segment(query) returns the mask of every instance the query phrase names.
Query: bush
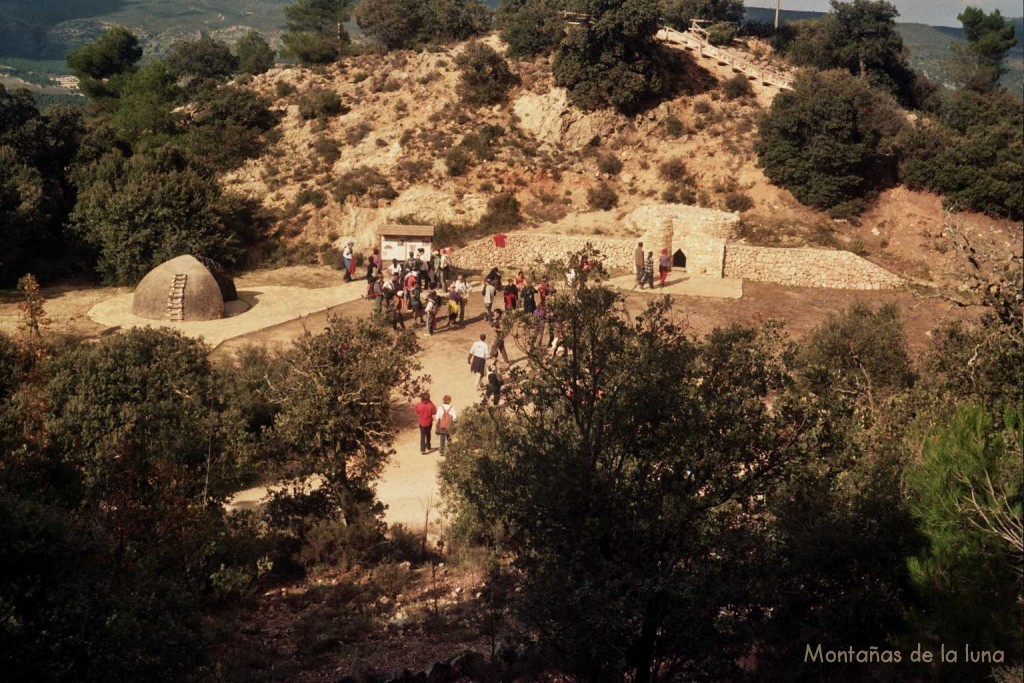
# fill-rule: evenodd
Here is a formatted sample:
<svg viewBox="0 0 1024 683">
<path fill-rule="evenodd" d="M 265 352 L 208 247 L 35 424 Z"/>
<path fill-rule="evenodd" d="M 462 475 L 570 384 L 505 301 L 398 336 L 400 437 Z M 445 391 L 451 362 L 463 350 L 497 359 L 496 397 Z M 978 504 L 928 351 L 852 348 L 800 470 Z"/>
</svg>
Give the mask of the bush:
<svg viewBox="0 0 1024 683">
<path fill-rule="evenodd" d="M 623 168 L 623 164 L 621 160 L 613 154 L 608 154 L 598 158 L 598 169 L 603 173 L 614 176 L 619 174 Z"/>
<path fill-rule="evenodd" d="M 736 74 L 731 78 L 726 80 L 723 84 L 723 93 L 727 100 L 733 100 L 743 97 L 749 97 L 753 95 L 753 90 L 749 80 L 744 74 Z"/>
<path fill-rule="evenodd" d="M 490 24 L 489 11 L 477 0 L 363 0 L 356 9 L 355 17 L 364 33 L 380 42 L 386 49 L 410 49 L 426 44 L 467 40 L 487 30 Z"/>
<path fill-rule="evenodd" d="M 448 175 L 452 177 L 456 177 L 464 175 L 472 165 L 472 161 L 467 153 L 461 147 L 457 147 L 450 150 L 445 154 L 444 158 Z"/>
<path fill-rule="evenodd" d="M 665 119 L 665 130 L 668 135 L 673 138 L 680 138 L 686 131 L 685 126 L 681 119 L 673 115 L 671 115 Z"/>
<path fill-rule="evenodd" d="M 753 207 L 754 203 L 752 199 L 746 194 L 734 191 L 727 194 L 725 198 L 725 206 L 729 211 L 736 212 L 742 212 L 747 211 Z"/>
<path fill-rule="evenodd" d="M 373 199 L 389 200 L 397 197 L 397 193 L 385 177 L 376 170 L 366 166 L 362 166 L 342 175 L 334 184 L 334 193 L 339 204 L 344 204 L 349 197 L 359 197 L 368 196 Z"/>
<path fill-rule="evenodd" d="M 275 52 L 259 32 L 253 30 L 246 33 L 235 45 L 239 71 L 245 74 L 255 75 L 264 73 L 274 66 Z"/>
<path fill-rule="evenodd" d="M 300 207 L 309 204 L 317 208 L 321 208 L 326 204 L 327 198 L 325 193 L 316 189 L 303 189 L 295 196 L 294 205 Z"/>
<path fill-rule="evenodd" d="M 736 29 L 732 23 L 722 22 L 711 25 L 708 29 L 708 42 L 713 45 L 722 46 L 731 44 L 735 37 Z"/>
<path fill-rule="evenodd" d="M 510 89 L 519 83 L 519 77 L 512 72 L 507 61 L 492 48 L 482 43 L 474 42 L 467 46 L 464 52 L 456 58 L 456 63 L 461 72 L 460 82 L 457 90 L 463 102 L 476 106 L 493 105 L 504 101 Z"/>
<path fill-rule="evenodd" d="M 819 72 L 802 72 L 797 78 L 792 91 L 780 93 L 760 125 L 760 139 L 756 145 L 760 163 L 769 179 L 790 190 L 800 202 L 821 209 L 829 209 L 852 200 L 862 200 L 872 191 L 895 181 L 895 157 L 892 151 L 892 141 L 904 123 L 895 103 L 885 95 L 874 90 L 864 81 L 841 71 Z"/>
<path fill-rule="evenodd" d="M 298 104 L 300 117 L 306 120 L 317 118 L 324 119 L 337 115 L 347 114 L 351 109 L 343 103 L 340 97 L 336 92 L 322 89 L 314 89 L 302 95 Z"/>
<path fill-rule="evenodd" d="M 310 145 L 315 154 L 325 163 L 332 166 L 341 156 L 340 147 L 339 143 L 332 138 L 322 136 L 313 141 Z"/>
<path fill-rule="evenodd" d="M 697 203 L 697 196 L 693 189 L 682 184 L 673 184 L 664 190 L 661 196 L 662 200 L 668 203 L 675 203 L 692 205 Z"/>
<path fill-rule="evenodd" d="M 558 46 L 565 34 L 565 24 L 560 14 L 545 0 L 528 0 L 524 3 L 520 0 L 500 0 L 496 21 L 501 28 L 501 37 L 508 47 L 507 53 L 509 57 L 518 58 L 547 55 Z"/>
<path fill-rule="evenodd" d="M 684 31 L 689 29 L 693 19 L 720 22 L 737 23 L 743 21 L 745 13 L 743 0 L 667 0 L 664 7 L 664 14 L 665 22 L 671 27 Z"/>
<path fill-rule="evenodd" d="M 974 93 L 961 92 L 949 98 L 936 120 L 908 127 L 898 138 L 901 180 L 910 187 L 943 193 L 946 207 L 964 210 L 973 210 L 1016 220 L 1024 215 L 1024 197 L 1019 190 L 1019 180 L 1024 174 L 1024 144 L 1019 132 L 1024 126 L 1024 116 L 1017 101 L 1005 93 L 996 93 L 985 96 Z"/>
<path fill-rule="evenodd" d="M 591 209 L 600 210 L 609 210 L 618 205 L 618 196 L 612 188 L 605 182 L 601 182 L 596 186 L 588 188 L 587 195 L 588 204 Z"/>
<path fill-rule="evenodd" d="M 275 83 L 275 93 L 278 98 L 284 98 L 296 92 L 295 86 L 288 82 L 283 80 L 280 80 Z"/>
<path fill-rule="evenodd" d="M 659 167 L 659 175 L 661 179 L 670 182 L 680 182 L 686 180 L 689 176 L 685 160 L 680 157 L 673 157 L 663 162 Z"/>
<path fill-rule="evenodd" d="M 591 22 L 570 31 L 560 45 L 553 64 L 553 74 L 556 85 L 567 88 L 572 100 L 577 106 L 588 110 L 610 107 L 626 114 L 636 112 L 665 91 L 666 83 L 659 66 L 657 45 L 654 39 L 660 19 L 658 3 L 648 0 L 629 0 L 619 3 L 610 3 L 599 0 L 588 0 L 580 4 L 579 11 L 590 15 Z"/>
<path fill-rule="evenodd" d="M 519 226 L 523 220 L 520 210 L 520 204 L 513 193 L 503 193 L 491 198 L 488 202 L 486 212 L 479 221 L 479 228 L 488 231 L 501 231 L 511 229 Z"/>
</svg>

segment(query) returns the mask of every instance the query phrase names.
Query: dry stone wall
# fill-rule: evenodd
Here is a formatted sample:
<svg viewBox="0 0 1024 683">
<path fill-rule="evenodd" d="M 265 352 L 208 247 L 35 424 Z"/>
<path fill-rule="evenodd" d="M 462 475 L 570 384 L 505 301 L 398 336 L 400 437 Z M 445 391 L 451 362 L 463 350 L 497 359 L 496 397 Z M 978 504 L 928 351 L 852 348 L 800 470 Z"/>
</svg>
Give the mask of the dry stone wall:
<svg viewBox="0 0 1024 683">
<path fill-rule="evenodd" d="M 520 232 L 507 235 L 504 249 L 495 246 L 492 238 L 486 238 L 472 243 L 454 252 L 452 262 L 457 268 L 487 270 L 493 268 L 525 270 L 564 258 L 568 255 L 582 249 L 589 243 L 602 253 L 605 266 L 612 269 L 632 268 L 635 242 L 630 239 L 585 236 L 551 235 L 529 232 Z"/>
<path fill-rule="evenodd" d="M 890 289 L 899 287 L 904 283 L 902 279 L 886 270 L 850 252 L 803 248 L 772 248 L 741 245 L 728 245 L 725 253 L 723 273 L 725 277 L 776 283 L 793 286 L 866 290 Z"/>
</svg>

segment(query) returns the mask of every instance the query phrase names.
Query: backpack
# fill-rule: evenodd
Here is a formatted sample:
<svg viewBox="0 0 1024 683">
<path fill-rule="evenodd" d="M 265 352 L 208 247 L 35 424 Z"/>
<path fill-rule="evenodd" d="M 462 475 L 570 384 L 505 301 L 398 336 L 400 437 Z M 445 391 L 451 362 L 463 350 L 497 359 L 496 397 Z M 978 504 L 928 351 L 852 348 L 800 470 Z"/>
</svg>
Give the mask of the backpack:
<svg viewBox="0 0 1024 683">
<path fill-rule="evenodd" d="M 437 422 L 437 434 L 447 434 L 451 426 L 452 419 L 451 417 L 450 410 L 445 410 L 442 406 L 441 414 Z"/>
</svg>

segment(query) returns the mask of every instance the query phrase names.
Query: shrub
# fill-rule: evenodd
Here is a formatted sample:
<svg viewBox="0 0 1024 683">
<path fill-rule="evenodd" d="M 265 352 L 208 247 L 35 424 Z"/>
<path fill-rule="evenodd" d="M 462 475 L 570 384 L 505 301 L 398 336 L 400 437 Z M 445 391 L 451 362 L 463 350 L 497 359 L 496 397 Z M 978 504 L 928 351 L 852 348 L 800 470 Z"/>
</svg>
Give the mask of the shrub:
<svg viewBox="0 0 1024 683">
<path fill-rule="evenodd" d="M 474 42 L 467 46 L 464 52 L 455 59 L 461 73 L 458 91 L 463 101 L 471 105 L 479 106 L 497 104 L 505 100 L 510 89 L 519 83 L 519 77 L 512 72 L 507 61 L 492 48 L 482 43 Z"/>
<path fill-rule="evenodd" d="M 239 39 L 235 46 L 239 69 L 242 73 L 253 75 L 264 73 L 274 66 L 275 52 L 259 32 L 252 30 Z"/>
<path fill-rule="evenodd" d="M 734 212 L 743 212 L 752 208 L 754 204 L 753 200 L 746 194 L 734 191 L 727 194 L 725 198 L 725 205 L 728 210 Z"/>
<path fill-rule="evenodd" d="M 725 22 L 721 22 L 712 25 L 707 29 L 708 33 L 708 42 L 714 45 L 722 46 L 731 44 L 735 37 L 736 29 L 732 23 Z"/>
<path fill-rule="evenodd" d="M 744 74 L 736 74 L 731 78 L 726 80 L 723 84 L 723 93 L 727 100 L 733 100 L 743 97 L 749 97 L 753 95 L 753 90 L 749 80 Z"/>
<path fill-rule="evenodd" d="M 488 10 L 477 0 L 362 0 L 355 11 L 355 17 L 365 34 L 377 40 L 389 50 L 414 48 L 428 43 L 446 42 L 466 40 L 487 30 L 490 23 Z"/>
<path fill-rule="evenodd" d="M 760 139 L 756 145 L 760 163 L 770 180 L 790 190 L 799 201 L 816 208 L 829 209 L 852 200 L 863 200 L 870 191 L 894 181 L 895 160 L 890 148 L 892 139 L 904 124 L 893 100 L 872 89 L 865 81 L 840 71 L 822 72 L 808 71 L 798 75 L 793 90 L 777 96 L 760 126 Z"/>
<path fill-rule="evenodd" d="M 686 163 L 681 157 L 674 157 L 662 162 L 659 167 L 659 176 L 664 180 L 670 182 L 680 182 L 689 178 Z"/>
<path fill-rule="evenodd" d="M 565 24 L 560 14 L 546 0 L 528 0 L 524 3 L 519 0 L 502 0 L 499 5 L 496 21 L 502 29 L 501 37 L 508 47 L 508 55 L 513 58 L 529 57 L 548 54 L 558 46 L 565 34 Z"/>
<path fill-rule="evenodd" d="M 648 102 L 665 91 L 666 82 L 659 68 L 658 47 L 654 39 L 659 22 L 659 4 L 649 0 L 630 0 L 612 3 L 595 0 L 585 0 L 577 10 L 590 15 L 591 22 L 570 31 L 560 45 L 553 64 L 553 74 L 556 85 L 567 88 L 573 103 L 584 109 L 613 108 L 624 113 L 637 112 Z"/>
<path fill-rule="evenodd" d="M 304 94 L 300 99 L 298 104 L 300 116 L 306 120 L 317 118 L 322 119 L 329 118 L 336 115 L 342 115 L 349 112 L 350 108 L 343 103 L 339 95 L 334 91 L 315 89 Z"/>
<path fill-rule="evenodd" d="M 673 138 L 678 138 L 685 134 L 685 126 L 681 119 L 673 115 L 668 116 L 664 121 L 666 133 Z"/>
<path fill-rule="evenodd" d="M 523 220 L 520 210 L 520 203 L 513 193 L 503 193 L 491 198 L 488 202 L 486 212 L 479 221 L 479 228 L 486 231 L 505 230 L 519 226 Z"/>
<path fill-rule="evenodd" d="M 355 145 L 363 141 L 373 129 L 371 125 L 364 121 L 346 129 L 344 136 L 345 140 L 348 145 Z"/>
<path fill-rule="evenodd" d="M 596 186 L 589 188 L 587 192 L 587 199 L 589 207 L 596 210 L 609 210 L 618 205 L 618 196 L 612 188 L 605 182 L 601 182 Z"/>
<path fill-rule="evenodd" d="M 295 86 L 288 82 L 283 80 L 280 80 L 275 83 L 275 93 L 278 98 L 284 98 L 296 92 Z"/>
<path fill-rule="evenodd" d="M 693 205 L 697 203 L 697 198 L 694 190 L 682 184 L 673 184 L 664 190 L 661 196 L 662 200 L 668 203 L 675 203 Z"/>
<path fill-rule="evenodd" d="M 598 168 L 603 173 L 615 176 L 619 174 L 623 168 L 623 164 L 621 160 L 613 154 L 608 154 L 598 158 Z"/>
<path fill-rule="evenodd" d="M 446 168 L 449 176 L 455 177 L 464 175 L 472 165 L 472 161 L 467 153 L 459 146 L 448 151 L 444 157 Z"/>
<path fill-rule="evenodd" d="M 332 165 L 341 157 L 340 147 L 339 143 L 332 138 L 320 136 L 315 141 L 309 144 L 316 155 L 328 165 Z"/>
<path fill-rule="evenodd" d="M 325 193 L 316 189 L 303 189 L 295 196 L 294 205 L 298 207 L 308 204 L 315 206 L 317 208 L 321 208 L 326 204 L 327 198 Z"/>
<path fill-rule="evenodd" d="M 689 30 L 692 19 L 720 22 L 738 23 L 743 20 L 745 13 L 743 0 L 666 0 L 664 8 L 664 17 L 667 24 L 679 30 Z"/>
<path fill-rule="evenodd" d="M 397 193 L 384 176 L 374 169 L 366 166 L 361 166 L 342 175 L 334 184 L 334 193 L 339 204 L 344 204 L 349 197 L 357 197 L 368 196 L 373 199 L 380 199 L 389 200 L 397 197 Z"/>
</svg>

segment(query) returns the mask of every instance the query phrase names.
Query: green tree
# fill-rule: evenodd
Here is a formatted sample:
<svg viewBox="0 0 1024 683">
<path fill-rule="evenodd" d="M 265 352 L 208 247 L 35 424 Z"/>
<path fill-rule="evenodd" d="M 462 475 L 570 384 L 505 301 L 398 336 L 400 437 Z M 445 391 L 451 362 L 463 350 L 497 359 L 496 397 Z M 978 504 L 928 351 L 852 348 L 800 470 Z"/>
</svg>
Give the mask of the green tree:
<svg viewBox="0 0 1024 683">
<path fill-rule="evenodd" d="M 918 106 L 919 80 L 908 66 L 902 39 L 895 22 L 898 12 L 893 5 L 885 0 L 855 0 L 848 2 L 832 1 L 832 10 L 820 20 L 797 22 L 776 43 L 777 47 L 796 66 L 810 66 L 820 70 L 843 69 L 891 92 L 907 105 Z"/>
<path fill-rule="evenodd" d="M 177 81 L 177 77 L 170 72 L 163 61 L 153 61 L 126 77 L 119 100 L 110 121 L 124 140 L 135 143 L 149 136 L 168 135 L 174 133 L 179 120 L 173 110 L 181 94 Z"/>
<path fill-rule="evenodd" d="M 688 30 L 693 19 L 705 20 L 713 23 L 726 22 L 737 24 L 743 21 L 745 13 L 744 0 L 667 0 L 664 5 L 663 12 L 664 20 L 668 25 L 680 30 Z"/>
<path fill-rule="evenodd" d="M 1024 115 L 1017 99 L 1004 91 L 984 93 L 963 90 L 945 98 L 937 114 L 906 129 L 897 139 L 900 161 L 899 178 L 911 188 L 930 190 L 944 195 L 944 205 L 955 210 L 973 210 L 1016 220 L 1024 215 L 1024 197 L 1017 190 L 1024 167 Z"/>
<path fill-rule="evenodd" d="M 842 214 L 859 213 L 870 191 L 892 182 L 895 175 L 895 154 L 891 144 L 903 124 L 896 103 L 861 80 L 841 71 L 809 71 L 798 75 L 793 90 L 778 95 L 760 125 L 760 138 L 756 145 L 760 164 L 771 181 L 786 188 L 802 203 L 820 209 L 829 209 Z"/>
<path fill-rule="evenodd" d="M 418 0 L 363 0 L 355 10 L 355 17 L 361 29 L 369 36 L 377 40 L 387 49 L 396 49 L 411 48 L 419 42 L 423 34 L 421 10 L 424 3 Z"/>
<path fill-rule="evenodd" d="M 1012 23 L 1002 17 L 998 9 L 986 14 L 983 10 L 976 7 L 967 7 L 957 18 L 962 24 L 967 40 L 966 47 L 957 44 L 953 45 L 954 53 L 954 69 L 957 78 L 963 87 L 978 92 L 989 92 L 997 88 L 1000 78 L 1005 72 L 1003 65 L 1007 51 L 1017 44 Z"/>
<path fill-rule="evenodd" d="M 456 57 L 456 63 L 461 72 L 460 81 L 457 90 L 463 102 L 476 106 L 494 105 L 505 101 L 510 89 L 519 83 L 519 77 L 511 70 L 508 61 L 492 48 L 482 43 L 475 42 L 468 45 L 464 51 Z"/>
<path fill-rule="evenodd" d="M 303 483 L 279 497 L 274 506 L 283 514 L 303 510 L 295 516 L 305 517 L 311 509 L 321 519 L 343 519 L 346 524 L 353 524 L 362 516 L 376 517 L 381 508 L 375 503 L 372 485 L 393 453 L 392 401 L 401 396 L 411 397 L 418 389 L 415 337 L 410 333 L 398 334 L 369 322 L 356 323 L 333 316 L 321 334 L 302 337 L 276 360 L 282 374 L 266 394 L 277 409 L 273 423 L 273 436 L 293 457 L 294 475 L 300 478 L 319 477 L 323 484 L 313 492 Z"/>
<path fill-rule="evenodd" d="M 466 40 L 483 32 L 490 26 L 489 10 L 477 0 L 363 0 L 356 10 L 355 15 L 361 29 L 389 49 L 410 49 L 429 43 L 441 43 Z"/>
<path fill-rule="evenodd" d="M 224 81 L 238 70 L 238 60 L 231 52 L 227 44 L 222 41 L 205 36 L 195 40 L 179 41 L 173 44 L 164 62 L 167 73 L 187 87 L 194 90 L 196 86 Z"/>
<path fill-rule="evenodd" d="M 553 67 L 555 83 L 568 89 L 573 102 L 583 109 L 614 108 L 622 112 L 634 112 L 663 92 L 665 85 L 656 60 L 657 48 L 654 38 L 660 19 L 660 10 L 657 0 L 625 0 L 621 2 L 606 0 L 578 0 L 571 9 L 590 17 L 583 25 L 571 29 L 557 51 Z"/>
<path fill-rule="evenodd" d="M 108 97 L 117 95 L 122 75 L 133 71 L 142 55 L 142 49 L 136 36 L 124 27 L 111 28 L 99 38 L 68 54 L 65 61 L 72 73 L 80 79 L 80 87 L 83 92 L 92 97 Z"/>
<path fill-rule="evenodd" d="M 549 0 L 530 0 L 523 2 L 516 0 L 501 0 L 494 22 L 501 28 L 501 37 L 508 47 L 507 53 L 509 57 L 516 58 L 550 54 L 558 45 L 565 35 L 565 23 L 558 11 Z"/>
<path fill-rule="evenodd" d="M 508 373 L 502 406 L 471 411 L 463 416 L 458 440 L 442 464 L 442 483 L 450 504 L 480 530 L 509 555 L 521 577 L 520 618 L 565 671 L 590 680 L 616 680 L 628 672 L 635 681 L 705 677 L 723 679 L 738 675 L 735 662 L 749 650 L 752 635 L 743 630 L 763 615 L 758 576 L 763 551 L 761 506 L 772 487 L 773 474 L 798 452 L 806 416 L 786 397 L 790 381 L 784 343 L 775 330 L 732 327 L 695 344 L 671 317 L 666 301 L 652 304 L 638 316 L 626 312 L 620 295 L 600 284 L 600 265 L 568 293 L 550 301 L 551 309 L 566 328 L 567 357 L 552 356 L 545 346 L 535 344 L 532 321 L 518 320 L 506 341 L 525 349 L 527 362 Z M 579 267 L 579 254 L 561 267 Z M 766 403 L 767 396 L 777 397 L 771 410 Z"/>
<path fill-rule="evenodd" d="M 1018 662 L 1024 654 L 1024 612 L 1020 580 L 1024 565 L 1024 531 L 1022 492 L 1024 452 L 1023 415 L 1021 405 L 1007 406 L 1003 412 L 975 403 L 964 403 L 929 429 L 919 456 L 906 476 L 912 508 L 929 543 L 924 552 L 910 560 L 911 575 L 924 603 L 918 617 L 923 633 L 934 634 L 935 642 L 965 642 L 980 650 L 1004 650 L 1007 662 Z"/>
<path fill-rule="evenodd" d="M 109 154 L 82 171 L 79 199 L 72 216 L 73 228 L 98 254 L 97 270 L 106 283 L 136 284 L 149 270 L 164 261 L 184 253 L 204 255 L 229 264 L 234 261 L 239 243 L 238 236 L 225 228 L 229 218 L 229 205 L 217 184 L 209 182 L 208 172 L 173 149 L 167 148 L 125 159 L 117 154 Z"/>
<path fill-rule="evenodd" d="M 264 73 L 274 66 L 276 53 L 258 31 L 251 30 L 238 40 L 235 46 L 235 51 L 237 58 L 239 71 L 246 74 L 255 75 Z"/>
<path fill-rule="evenodd" d="M 55 107 L 42 114 L 35 108 L 31 94 L 28 90 L 8 91 L 0 84 L 0 226 L 0 286 L 10 286 L 29 270 L 45 277 L 68 271 L 63 224 L 74 203 L 74 190 L 67 177 L 67 169 L 74 157 L 83 129 L 80 110 L 67 107 Z"/>
<path fill-rule="evenodd" d="M 287 53 L 306 63 L 328 63 L 333 61 L 346 50 L 350 42 L 350 38 L 343 25 L 350 16 L 354 0 L 297 0 L 284 9 L 288 30 L 282 37 Z"/>
</svg>

